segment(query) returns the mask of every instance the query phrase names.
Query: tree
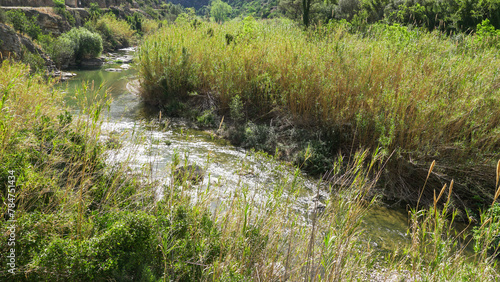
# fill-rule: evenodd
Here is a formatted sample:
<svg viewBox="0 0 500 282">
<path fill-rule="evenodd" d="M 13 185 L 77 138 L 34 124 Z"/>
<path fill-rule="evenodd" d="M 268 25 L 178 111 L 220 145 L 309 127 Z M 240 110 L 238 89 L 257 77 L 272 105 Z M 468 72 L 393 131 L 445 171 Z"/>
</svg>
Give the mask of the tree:
<svg viewBox="0 0 500 282">
<path fill-rule="evenodd" d="M 306 29 L 309 25 L 310 17 L 309 19 L 310 14 L 310 10 L 311 6 L 313 0 L 302 0 L 303 14 L 303 22 L 306 27 Z"/>
<path fill-rule="evenodd" d="M 228 19 L 228 15 L 232 13 L 232 7 L 228 4 L 219 0 L 214 0 L 211 5 L 210 14 L 214 19 L 216 22 L 220 23 Z"/>
<path fill-rule="evenodd" d="M 295 20 L 299 21 L 301 17 L 302 11 L 302 6 L 301 1 L 303 0 L 280 0 L 278 7 L 279 11 L 280 11 L 287 17 L 293 20 Z"/>
</svg>

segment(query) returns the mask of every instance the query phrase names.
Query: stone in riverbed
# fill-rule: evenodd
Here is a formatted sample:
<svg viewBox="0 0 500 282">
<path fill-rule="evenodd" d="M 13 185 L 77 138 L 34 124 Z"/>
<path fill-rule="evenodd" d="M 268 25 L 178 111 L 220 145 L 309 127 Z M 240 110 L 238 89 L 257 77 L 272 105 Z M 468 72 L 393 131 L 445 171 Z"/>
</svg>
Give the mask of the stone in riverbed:
<svg viewBox="0 0 500 282">
<path fill-rule="evenodd" d="M 112 72 L 120 72 L 124 70 L 120 68 L 108 68 L 106 69 L 105 70 L 105 71 Z"/>
<path fill-rule="evenodd" d="M 115 63 L 116 62 L 117 63 L 128 64 L 132 63 L 133 59 L 133 56 L 129 55 L 125 55 L 120 57 L 114 58 Z"/>
<path fill-rule="evenodd" d="M 76 73 L 66 72 L 58 71 L 56 71 L 51 73 L 52 77 L 59 77 L 61 81 L 65 81 L 76 76 L 77 75 Z"/>
<path fill-rule="evenodd" d="M 90 59 L 82 60 L 81 65 L 81 67 L 86 68 L 97 68 L 101 67 L 104 64 L 104 60 L 100 58 L 92 58 L 94 59 Z"/>
</svg>

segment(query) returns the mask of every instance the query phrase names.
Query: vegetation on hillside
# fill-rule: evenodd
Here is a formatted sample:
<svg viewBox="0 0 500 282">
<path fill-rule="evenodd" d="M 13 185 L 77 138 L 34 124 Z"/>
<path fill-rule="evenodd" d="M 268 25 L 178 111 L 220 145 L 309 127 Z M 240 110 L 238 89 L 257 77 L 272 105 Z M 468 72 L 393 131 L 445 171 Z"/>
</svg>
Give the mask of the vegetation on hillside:
<svg viewBox="0 0 500 282">
<path fill-rule="evenodd" d="M 28 18 L 23 11 L 19 10 L 10 10 L 6 12 L 4 18 L 5 22 L 12 25 L 15 30 L 21 33 L 27 34 L 29 36 L 33 39 L 37 39 L 42 33 L 40 26 L 36 23 L 37 18 L 35 16 Z"/>
<path fill-rule="evenodd" d="M 88 21 L 85 25 L 88 29 L 99 33 L 103 40 L 105 50 L 115 50 L 121 48 L 129 47 L 133 41 L 133 37 L 135 32 L 127 21 L 118 19 L 115 15 L 111 13 L 107 13 L 96 19 L 92 21 Z"/>
</svg>

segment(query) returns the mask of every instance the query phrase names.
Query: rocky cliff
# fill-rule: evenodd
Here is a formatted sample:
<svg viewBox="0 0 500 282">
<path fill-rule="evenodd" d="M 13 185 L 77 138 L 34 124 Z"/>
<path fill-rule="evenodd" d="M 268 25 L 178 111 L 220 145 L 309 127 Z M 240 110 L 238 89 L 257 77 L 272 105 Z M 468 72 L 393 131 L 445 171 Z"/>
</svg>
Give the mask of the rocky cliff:
<svg viewBox="0 0 500 282">
<path fill-rule="evenodd" d="M 10 58 L 19 59 L 23 57 L 24 47 L 27 52 L 40 55 L 44 60 L 46 65 L 49 69 L 53 68 L 53 63 L 50 59 L 39 47 L 35 46 L 29 38 L 23 35 L 19 34 L 11 27 L 7 25 L 0 23 L 0 52 L 1 56 L 0 61 L 4 59 Z"/>
<path fill-rule="evenodd" d="M 55 13 L 52 8 L 47 7 L 43 8 L 19 7 L 20 8 L 5 7 L 1 8 L 6 11 L 12 9 L 18 9 L 23 11 L 28 18 L 35 16 L 37 19 L 37 23 L 41 28 L 42 32 L 45 34 L 51 33 L 56 36 L 68 31 L 71 29 L 71 25 L 62 16 Z M 69 10 L 75 19 L 75 26 L 83 26 L 85 19 L 89 18 L 90 16 L 89 12 L 84 9 L 73 9 Z"/>
</svg>

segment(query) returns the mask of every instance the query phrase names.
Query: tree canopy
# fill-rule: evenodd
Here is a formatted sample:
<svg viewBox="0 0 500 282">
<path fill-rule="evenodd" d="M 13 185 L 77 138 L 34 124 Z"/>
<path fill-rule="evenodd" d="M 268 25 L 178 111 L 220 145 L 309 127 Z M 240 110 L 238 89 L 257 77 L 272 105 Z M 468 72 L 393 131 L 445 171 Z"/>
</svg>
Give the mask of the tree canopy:
<svg viewBox="0 0 500 282">
<path fill-rule="evenodd" d="M 216 22 L 223 22 L 228 19 L 228 17 L 232 12 L 232 7 L 228 4 L 220 0 L 216 0 L 211 3 L 210 14 Z"/>
</svg>

